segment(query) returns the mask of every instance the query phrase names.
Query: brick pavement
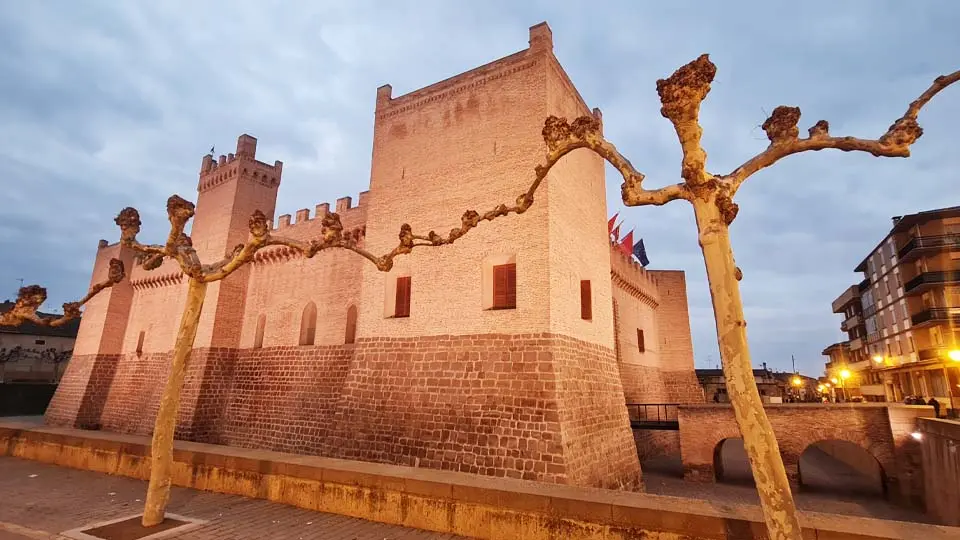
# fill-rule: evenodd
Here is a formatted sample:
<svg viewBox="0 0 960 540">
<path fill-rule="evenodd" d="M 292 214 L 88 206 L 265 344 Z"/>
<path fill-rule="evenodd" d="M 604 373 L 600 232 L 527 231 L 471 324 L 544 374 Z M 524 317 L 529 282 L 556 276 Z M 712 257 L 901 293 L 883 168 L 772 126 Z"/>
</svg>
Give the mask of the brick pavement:
<svg viewBox="0 0 960 540">
<path fill-rule="evenodd" d="M 133 515 L 141 511 L 147 483 L 133 479 L 65 468 L 9 457 L 0 457 L 0 540 L 49 539 L 63 538 L 59 533 L 90 524 Z M 168 512 L 208 521 L 204 525 L 174 537 L 189 540 L 267 539 L 322 540 L 449 540 L 463 537 L 371 522 L 339 515 L 314 512 L 271 502 L 174 487 Z"/>
</svg>

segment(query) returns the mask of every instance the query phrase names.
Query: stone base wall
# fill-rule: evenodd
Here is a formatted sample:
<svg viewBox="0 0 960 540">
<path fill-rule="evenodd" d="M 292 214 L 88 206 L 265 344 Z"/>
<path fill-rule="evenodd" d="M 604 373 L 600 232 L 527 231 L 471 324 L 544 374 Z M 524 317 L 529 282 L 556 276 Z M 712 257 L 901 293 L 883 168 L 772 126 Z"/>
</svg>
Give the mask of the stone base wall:
<svg viewBox="0 0 960 540">
<path fill-rule="evenodd" d="M 633 436 L 639 460 L 643 462 L 647 460 L 661 457 L 674 456 L 679 457 L 681 453 L 680 438 L 680 432 L 671 430 L 646 430 L 634 429 Z"/>
<path fill-rule="evenodd" d="M 629 363 L 621 363 L 619 368 L 625 395 L 626 403 L 664 403 L 697 404 L 705 402 L 703 391 L 693 371 L 667 371 L 659 368 Z"/>
<path fill-rule="evenodd" d="M 356 345 L 251 349 L 197 349 L 192 352 L 182 396 L 177 432 L 177 439 L 534 480 L 601 487 L 634 488 L 641 484 L 640 470 L 613 351 L 567 337 L 548 334 L 443 336 L 396 339 L 360 339 Z M 169 368 L 170 353 L 120 356 L 113 363 L 114 373 L 101 407 L 82 407 L 75 417 L 96 418 L 94 425 L 110 431 L 150 435 Z M 49 423 L 69 424 L 70 410 L 62 406 L 48 414 Z M 70 392 L 57 395 L 65 405 Z"/>
<path fill-rule="evenodd" d="M 117 355 L 74 355 L 70 362 L 45 413 L 45 421 L 51 425 L 89 429 L 99 429 L 101 415 L 112 386 L 114 375 L 121 358 Z"/>
</svg>

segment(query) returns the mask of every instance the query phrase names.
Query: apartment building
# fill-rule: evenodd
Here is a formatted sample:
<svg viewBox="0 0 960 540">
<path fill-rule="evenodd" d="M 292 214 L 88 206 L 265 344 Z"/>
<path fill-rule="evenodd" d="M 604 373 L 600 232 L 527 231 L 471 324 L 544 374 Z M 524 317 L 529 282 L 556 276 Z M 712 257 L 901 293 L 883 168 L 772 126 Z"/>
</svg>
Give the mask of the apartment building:
<svg viewBox="0 0 960 540">
<path fill-rule="evenodd" d="M 883 239 L 856 267 L 854 271 L 863 273 L 863 281 L 847 289 L 832 304 L 833 312 L 845 315 L 840 329 L 847 333 L 847 341 L 831 345 L 822 352 L 831 359 L 826 364 L 827 378 L 836 381 L 845 396 L 862 395 L 866 400 L 901 402 L 908 396 L 920 396 L 926 401 L 933 397 L 941 403 L 941 410 L 960 409 L 960 206 L 894 217 L 891 230 Z"/>
</svg>

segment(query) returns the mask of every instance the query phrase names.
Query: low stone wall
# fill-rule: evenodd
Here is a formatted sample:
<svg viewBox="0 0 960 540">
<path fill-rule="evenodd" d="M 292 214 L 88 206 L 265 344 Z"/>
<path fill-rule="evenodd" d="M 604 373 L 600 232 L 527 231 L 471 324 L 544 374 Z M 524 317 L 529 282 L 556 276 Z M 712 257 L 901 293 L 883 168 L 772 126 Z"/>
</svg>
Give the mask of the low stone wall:
<svg viewBox="0 0 960 540">
<path fill-rule="evenodd" d="M 924 488 L 928 516 L 929 515 L 945 525 L 960 526 L 960 421 L 926 418 L 919 421 L 919 429 L 922 434 L 921 448 L 925 482 Z"/>
<path fill-rule="evenodd" d="M 641 463 L 646 460 L 662 457 L 673 456 L 679 456 L 681 452 L 680 445 L 680 435 L 679 431 L 673 430 L 662 430 L 634 429 L 633 434 L 637 449 L 637 453 Z"/>
<path fill-rule="evenodd" d="M 263 499 L 312 510 L 335 513 L 375 521 L 483 539 L 522 538 L 526 540 L 556 539 L 577 540 L 654 539 L 658 540 L 747 539 L 767 537 L 758 507 L 713 504 L 707 501 L 575 487 L 461 473 L 251 450 L 177 441 L 174 456 L 173 483 L 178 486 Z M 146 437 L 33 426 L 0 421 L 0 455 L 19 457 L 64 466 L 146 480 L 149 472 L 149 441 Z M 801 515 L 805 538 L 865 540 L 943 540 L 960 537 L 960 528 L 811 513 Z"/>
</svg>

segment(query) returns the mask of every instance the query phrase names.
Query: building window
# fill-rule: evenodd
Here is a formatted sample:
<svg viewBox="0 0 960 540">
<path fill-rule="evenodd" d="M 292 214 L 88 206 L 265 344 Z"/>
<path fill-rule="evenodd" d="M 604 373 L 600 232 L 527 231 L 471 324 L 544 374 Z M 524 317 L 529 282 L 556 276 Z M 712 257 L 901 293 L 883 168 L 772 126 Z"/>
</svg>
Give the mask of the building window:
<svg viewBox="0 0 960 540">
<path fill-rule="evenodd" d="M 896 356 L 901 356 L 903 353 L 902 348 L 902 344 L 899 338 L 895 342 L 895 352 Z"/>
<path fill-rule="evenodd" d="M 908 338 L 908 347 L 909 347 L 908 351 L 909 353 L 913 353 L 916 349 L 914 339 L 911 334 Z"/>
<path fill-rule="evenodd" d="M 637 329 L 637 334 L 638 352 L 645 352 L 645 347 L 644 334 L 642 329 Z"/>
<path fill-rule="evenodd" d="M 895 272 L 894 275 L 896 282 L 897 287 L 898 289 L 902 287 L 901 277 L 900 276 L 899 272 Z"/>
<path fill-rule="evenodd" d="M 256 348 L 261 348 L 263 345 L 263 341 L 264 337 L 266 318 L 264 313 L 258 316 L 255 332 L 254 344 L 253 347 Z"/>
<path fill-rule="evenodd" d="M 592 320 L 592 305 L 591 282 L 588 280 L 581 280 L 580 285 L 581 307 L 581 318 L 584 320 Z"/>
<path fill-rule="evenodd" d="M 395 298 L 394 317 L 399 318 L 405 318 L 410 316 L 411 292 L 411 276 L 405 276 L 403 277 L 398 277 L 396 281 L 396 291 Z"/>
<path fill-rule="evenodd" d="M 309 302 L 305 307 L 302 314 L 299 341 L 299 345 L 314 345 L 315 341 L 317 311 L 314 302 Z"/>
<path fill-rule="evenodd" d="M 45 344 L 45 340 L 41 339 L 36 339 L 35 342 L 36 345 L 43 345 Z"/>
<path fill-rule="evenodd" d="M 345 339 L 345 344 L 351 344 L 355 343 L 357 319 L 357 310 L 356 306 L 352 305 L 347 309 L 347 315 Z"/>
<path fill-rule="evenodd" d="M 145 331 L 140 331 L 138 337 L 137 345 L 136 348 L 136 352 L 137 356 L 141 356 L 143 352 L 143 349 L 145 337 Z"/>
<path fill-rule="evenodd" d="M 516 309 L 516 263 L 493 266 L 493 309 Z"/>
</svg>

